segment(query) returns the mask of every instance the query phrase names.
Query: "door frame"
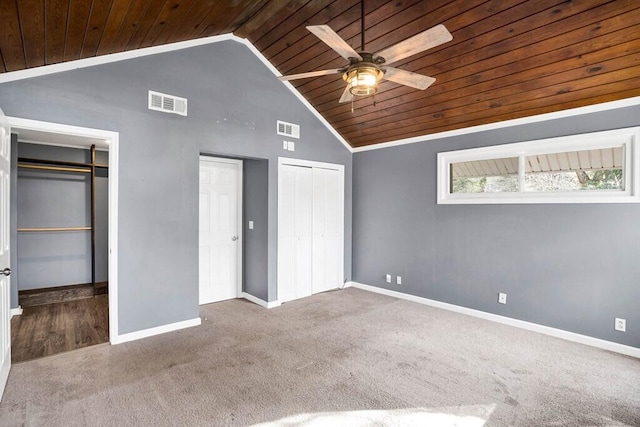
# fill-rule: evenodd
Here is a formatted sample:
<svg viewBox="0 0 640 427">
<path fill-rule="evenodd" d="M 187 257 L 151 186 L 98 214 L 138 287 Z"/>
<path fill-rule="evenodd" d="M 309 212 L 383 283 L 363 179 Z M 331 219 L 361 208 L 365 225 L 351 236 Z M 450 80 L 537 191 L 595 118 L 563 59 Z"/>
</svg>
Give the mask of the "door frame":
<svg viewBox="0 0 640 427">
<path fill-rule="evenodd" d="M 281 231 L 283 228 L 283 219 L 281 206 L 282 202 L 281 197 L 283 183 L 281 179 L 281 171 L 283 165 L 328 169 L 338 171 L 340 178 L 339 197 L 340 201 L 339 208 L 339 215 L 340 221 L 339 228 L 340 232 L 339 255 L 340 262 L 339 275 L 344 281 L 344 260 L 345 220 L 344 216 L 345 208 L 345 179 L 344 175 L 345 165 L 283 157 L 278 157 L 278 199 L 277 240 L 279 243 L 281 236 Z M 277 279 L 277 293 L 276 304 L 279 300 L 280 290 L 280 281 Z M 277 257 L 281 255 L 278 247 L 277 252 Z M 279 277 L 279 272 L 276 276 Z"/>
<path fill-rule="evenodd" d="M 236 298 L 241 298 L 243 294 L 243 240 L 243 161 L 240 159 L 236 159 L 212 156 L 204 154 L 200 154 L 198 163 L 200 172 L 200 166 L 201 162 L 220 163 L 234 164 L 238 166 L 237 195 L 237 222 L 238 226 L 237 265 L 237 277 Z M 199 220 L 200 211 L 198 205 L 198 218 Z M 199 289 L 200 291 L 200 279 L 199 282 Z"/>
<path fill-rule="evenodd" d="M 10 299 L 11 301 L 11 286 L 12 282 L 9 269 L 9 274 L 4 275 L 2 279 L 5 282 L 6 288 L 0 290 L 0 301 L 7 299 L 0 308 L 0 315 L 2 318 L 0 321 L 0 358 L 0 400 L 4 393 L 12 365 L 11 336 L 11 320 L 12 314 Z M 0 108 L 0 142 L 0 148 L 6 148 L 6 156 L 1 155 L 6 161 L 8 175 L 0 183 L 5 188 L 2 188 L 4 203 L 2 215 L 4 220 L 1 225 L 0 233 L 6 233 L 6 240 L 3 244 L 2 250 L 7 249 L 5 257 L 9 260 L 3 267 L 11 267 L 11 247 L 10 243 L 11 239 L 10 221 L 11 213 L 10 199 L 11 177 L 11 129 L 4 112 Z"/>
<path fill-rule="evenodd" d="M 94 143 L 98 142 L 108 147 L 109 157 L 108 202 L 108 221 L 109 225 L 108 236 L 109 253 L 108 258 L 108 272 L 109 276 L 108 287 L 109 321 L 109 339 L 111 344 L 116 344 L 122 342 L 119 333 L 118 308 L 118 188 L 119 166 L 119 132 L 81 127 L 49 122 L 13 117 L 7 117 L 12 130 L 39 132 L 65 137 L 68 142 L 64 143 L 47 143 L 43 141 L 29 141 L 44 145 L 53 145 L 80 148 L 88 148 Z"/>
</svg>

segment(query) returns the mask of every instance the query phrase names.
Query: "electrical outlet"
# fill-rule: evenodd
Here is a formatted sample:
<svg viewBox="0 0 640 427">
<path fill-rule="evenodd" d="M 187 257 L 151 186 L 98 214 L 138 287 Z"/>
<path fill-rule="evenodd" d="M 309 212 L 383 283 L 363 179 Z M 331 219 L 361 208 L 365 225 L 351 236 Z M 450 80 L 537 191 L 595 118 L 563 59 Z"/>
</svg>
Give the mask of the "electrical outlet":
<svg viewBox="0 0 640 427">
<path fill-rule="evenodd" d="M 498 303 L 502 304 L 506 304 L 507 298 L 507 294 L 505 293 L 499 293 L 498 299 Z"/>
<path fill-rule="evenodd" d="M 248 223 L 249 229 L 254 229 L 254 221 L 249 221 L 249 225 Z"/>
<path fill-rule="evenodd" d="M 402 278 L 401 276 L 397 276 L 397 280 L 396 281 L 397 285 L 401 285 L 402 283 Z"/>
<path fill-rule="evenodd" d="M 388 274 L 386 276 L 386 281 L 387 283 L 391 283 L 391 276 L 392 275 Z"/>
<path fill-rule="evenodd" d="M 626 319 L 619 318 L 615 318 L 615 324 L 614 326 L 616 331 L 625 332 L 626 330 Z"/>
<path fill-rule="evenodd" d="M 288 151 L 295 151 L 295 143 L 292 141 L 288 141 L 287 143 L 287 147 Z"/>
</svg>

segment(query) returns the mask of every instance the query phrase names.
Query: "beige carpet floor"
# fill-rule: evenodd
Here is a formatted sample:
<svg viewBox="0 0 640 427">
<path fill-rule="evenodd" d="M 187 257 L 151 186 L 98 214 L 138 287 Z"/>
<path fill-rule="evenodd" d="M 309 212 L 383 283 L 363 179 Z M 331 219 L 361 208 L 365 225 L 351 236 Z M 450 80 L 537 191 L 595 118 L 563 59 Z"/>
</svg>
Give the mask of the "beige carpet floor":
<svg viewBox="0 0 640 427">
<path fill-rule="evenodd" d="M 105 344 L 14 365 L 0 408 L 0 426 L 215 426 L 238 425 L 284 426 L 412 426 L 640 426 L 640 360 L 530 332 L 426 306 L 351 288 L 324 293 L 268 310 L 241 299 L 201 307 L 202 326 L 115 346 Z"/>
</svg>

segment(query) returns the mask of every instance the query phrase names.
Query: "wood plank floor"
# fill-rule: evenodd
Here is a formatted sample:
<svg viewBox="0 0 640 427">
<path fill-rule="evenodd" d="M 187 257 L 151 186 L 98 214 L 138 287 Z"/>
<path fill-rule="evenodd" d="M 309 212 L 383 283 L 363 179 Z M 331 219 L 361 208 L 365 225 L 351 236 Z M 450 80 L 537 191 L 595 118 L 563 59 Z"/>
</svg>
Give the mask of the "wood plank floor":
<svg viewBox="0 0 640 427">
<path fill-rule="evenodd" d="M 108 294 L 88 298 L 30 307 L 24 307 L 22 315 L 14 316 L 11 321 L 12 345 L 12 362 L 21 362 L 106 342 L 109 338 L 108 329 Z"/>
</svg>

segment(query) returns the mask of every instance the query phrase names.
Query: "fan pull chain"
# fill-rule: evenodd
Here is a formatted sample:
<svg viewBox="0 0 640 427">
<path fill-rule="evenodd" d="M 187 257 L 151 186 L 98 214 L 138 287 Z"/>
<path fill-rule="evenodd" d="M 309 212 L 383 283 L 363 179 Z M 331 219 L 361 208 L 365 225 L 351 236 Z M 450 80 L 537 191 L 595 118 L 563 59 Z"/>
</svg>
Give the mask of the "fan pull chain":
<svg viewBox="0 0 640 427">
<path fill-rule="evenodd" d="M 351 112 L 353 115 L 354 111 L 354 98 L 352 95 L 351 102 Z"/>
<path fill-rule="evenodd" d="M 373 105 L 375 108 L 376 104 L 375 97 L 375 92 L 372 96 L 373 100 Z"/>
</svg>

